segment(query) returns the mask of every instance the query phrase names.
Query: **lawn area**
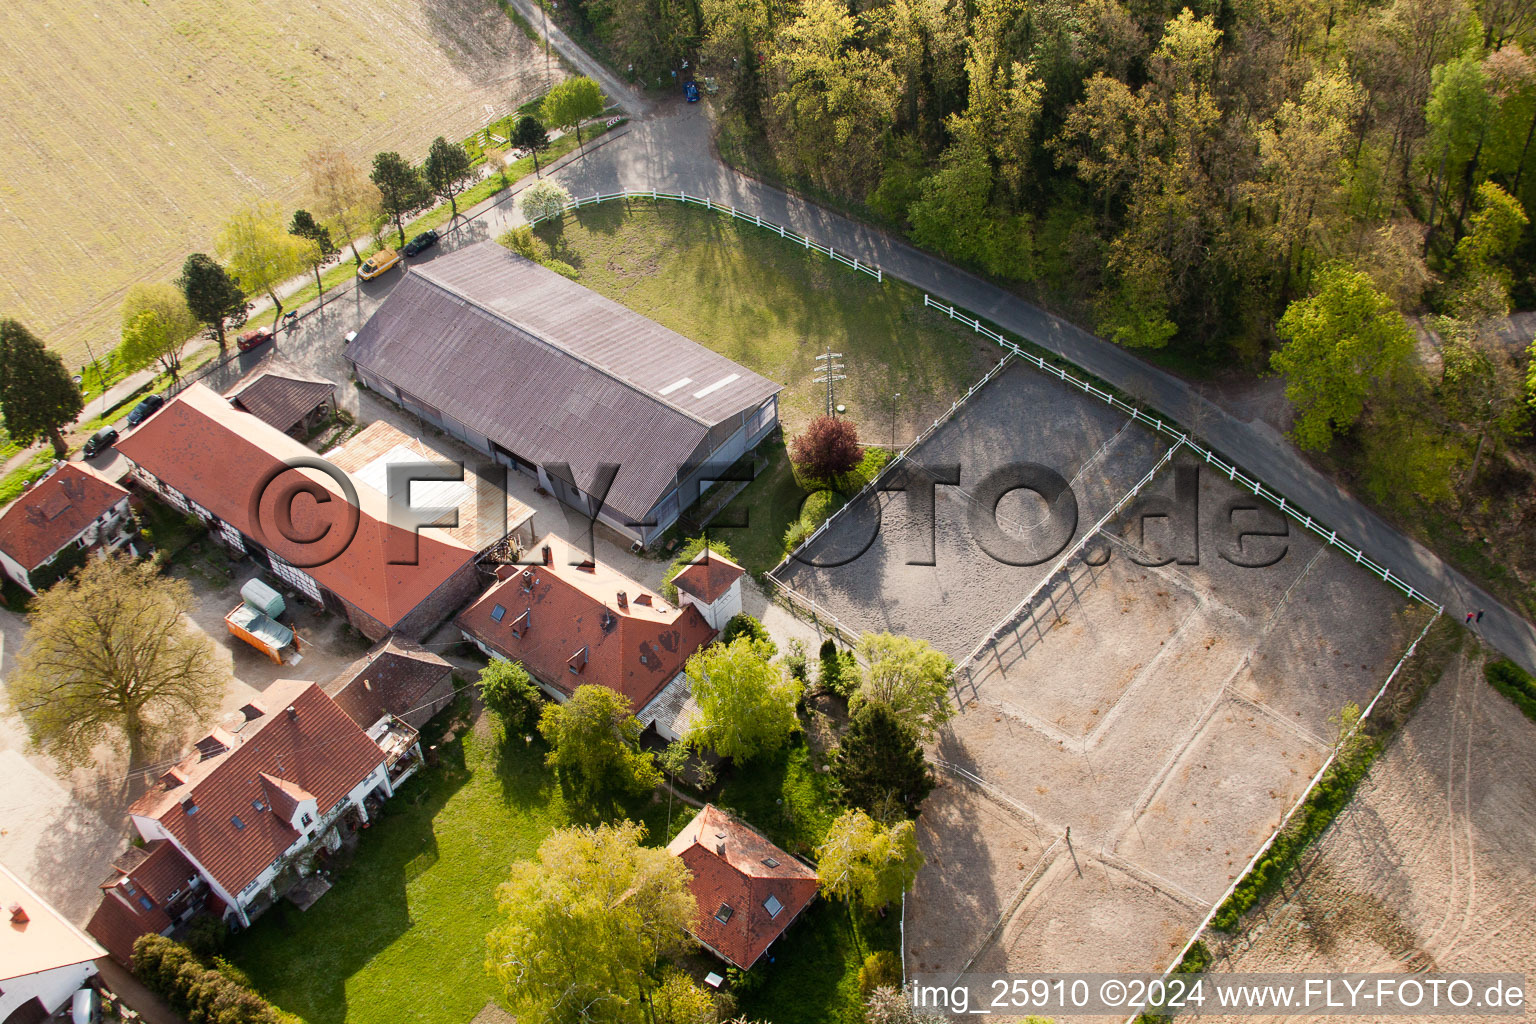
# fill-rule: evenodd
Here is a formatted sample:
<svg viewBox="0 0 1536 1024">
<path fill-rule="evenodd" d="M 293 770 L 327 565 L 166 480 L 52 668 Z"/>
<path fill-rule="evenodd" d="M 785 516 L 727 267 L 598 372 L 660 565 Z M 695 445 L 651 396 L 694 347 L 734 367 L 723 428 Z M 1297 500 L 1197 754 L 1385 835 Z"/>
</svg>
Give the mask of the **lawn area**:
<svg viewBox="0 0 1536 1024">
<path fill-rule="evenodd" d="M 542 741 L 514 738 L 499 758 L 500 730 L 488 720 L 438 747 L 443 763 L 414 777 L 385 808 L 382 819 L 364 834 L 353 863 L 337 875 L 334 888 L 309 912 L 301 914 L 284 901 L 233 942 L 228 955 L 274 1003 L 313 1024 L 466 1024 L 496 995 L 496 986 L 484 969 L 485 935 L 496 921 L 495 889 L 515 861 L 531 857 L 551 830 L 577 822 L 581 813 L 567 804 L 552 776 L 544 769 Z M 643 803 L 653 842 L 665 841 L 665 803 Z"/>
<path fill-rule="evenodd" d="M 847 376 L 836 395 L 870 440 L 889 442 L 894 411 L 896 438 L 908 438 L 937 416 L 996 360 L 997 352 L 922 304 L 922 293 L 895 281 L 881 283 L 761 229 L 715 213 L 674 203 L 639 201 L 594 205 L 538 229 L 558 257 L 580 270 L 579 282 L 787 386 L 781 397 L 781 419 L 790 435 L 825 408 L 825 388 L 815 383 L 815 358 L 829 347 L 842 354 Z"/>
<path fill-rule="evenodd" d="M 751 573 L 764 573 L 776 566 L 783 556 L 783 538 L 788 527 L 799 517 L 802 503 L 806 495 L 794 479 L 784 441 L 779 436 L 761 444 L 757 452 L 769 460 L 761 473 L 734 498 L 709 526 L 709 533 L 727 545 L 740 563 Z"/>
</svg>

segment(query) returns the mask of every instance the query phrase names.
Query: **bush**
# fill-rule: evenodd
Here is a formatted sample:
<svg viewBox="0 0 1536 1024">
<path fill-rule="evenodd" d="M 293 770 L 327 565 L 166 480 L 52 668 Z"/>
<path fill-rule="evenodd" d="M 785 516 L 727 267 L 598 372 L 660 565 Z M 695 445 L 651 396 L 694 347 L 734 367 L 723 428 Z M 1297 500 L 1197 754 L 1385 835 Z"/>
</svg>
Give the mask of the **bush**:
<svg viewBox="0 0 1536 1024">
<path fill-rule="evenodd" d="M 901 963 L 893 952 L 886 950 L 880 950 L 867 956 L 859 971 L 859 988 L 862 995 L 867 997 L 876 987 L 900 987 L 902 980 Z"/>
<path fill-rule="evenodd" d="M 221 951 L 228 936 L 228 928 L 219 917 L 207 912 L 195 916 L 187 927 L 185 935 L 185 944 L 192 953 L 201 959 L 211 957 Z"/>
<path fill-rule="evenodd" d="M 786 645 L 786 651 L 783 662 L 790 675 L 803 685 L 809 682 L 808 673 L 808 663 L 803 642 L 797 638 L 791 638 Z"/>
<path fill-rule="evenodd" d="M 542 705 L 541 692 L 520 663 L 493 658 L 478 675 L 483 705 L 500 719 L 508 734 L 530 731 L 537 721 Z"/>
<path fill-rule="evenodd" d="M 861 675 L 857 661 L 851 652 L 839 649 L 835 641 L 829 638 L 823 641 L 819 652 L 820 668 L 819 682 L 822 687 L 846 698 L 856 691 L 861 681 Z"/>
<path fill-rule="evenodd" d="M 1502 659 L 1485 664 L 1485 677 L 1493 687 L 1511 701 L 1529 718 L 1536 722 L 1536 679 L 1512 662 Z"/>
<path fill-rule="evenodd" d="M 786 531 L 784 538 L 785 553 L 790 553 L 806 540 L 815 530 L 804 518 L 794 520 Z"/>
<path fill-rule="evenodd" d="M 186 946 L 159 935 L 147 934 L 135 941 L 133 952 L 133 972 L 146 986 L 163 997 L 192 1024 L 288 1024 L 296 1019 L 273 1006 L 243 982 L 244 975 L 225 965 L 226 970 L 204 966 Z"/>
<path fill-rule="evenodd" d="M 706 545 L 706 537 L 695 537 L 687 540 L 678 552 L 663 578 L 661 589 L 662 596 L 675 605 L 679 602 L 678 592 L 673 582 L 676 576 L 702 553 Z M 737 561 L 728 546 L 718 540 L 708 540 L 707 544 L 711 551 L 733 561 Z"/>
<path fill-rule="evenodd" d="M 744 636 L 750 639 L 767 645 L 769 659 L 777 655 L 777 647 L 760 621 L 749 614 L 739 613 L 728 621 L 720 636 L 719 642 L 728 645 L 736 639 Z"/>
<path fill-rule="evenodd" d="M 801 519 L 806 522 L 812 531 L 824 523 L 831 515 L 845 504 L 847 500 L 843 494 L 830 489 L 816 491 L 806 498 L 802 506 Z"/>
</svg>

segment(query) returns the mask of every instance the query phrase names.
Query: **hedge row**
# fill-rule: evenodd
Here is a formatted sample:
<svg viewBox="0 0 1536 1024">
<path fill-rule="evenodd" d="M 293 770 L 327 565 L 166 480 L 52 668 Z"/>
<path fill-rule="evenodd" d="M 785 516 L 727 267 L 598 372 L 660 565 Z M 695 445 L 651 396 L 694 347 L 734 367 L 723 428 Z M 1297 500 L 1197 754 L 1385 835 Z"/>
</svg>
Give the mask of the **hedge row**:
<svg viewBox="0 0 1536 1024">
<path fill-rule="evenodd" d="M 1214 957 L 1203 940 L 1196 940 L 1190 947 L 1172 973 L 1176 975 L 1183 974 L 1199 974 L 1205 972 L 1214 961 Z M 1144 1012 L 1137 1017 L 1135 1024 L 1170 1024 L 1175 1016 Z"/>
<path fill-rule="evenodd" d="M 1380 741 L 1358 738 L 1322 776 L 1293 820 L 1276 838 L 1265 856 L 1242 880 L 1212 918 L 1211 927 L 1218 931 L 1229 933 L 1235 931 L 1244 914 L 1260 900 L 1279 889 L 1285 877 L 1296 864 L 1305 850 L 1322 834 L 1349 802 L 1357 786 L 1381 750 Z"/>
<path fill-rule="evenodd" d="M 1531 720 L 1536 721 L 1536 679 L 1509 660 L 1498 660 L 1485 664 L 1485 677 L 1494 688 L 1510 700 Z"/>
<path fill-rule="evenodd" d="M 216 967 L 208 967 L 185 945 L 160 935 L 148 934 L 136 940 L 133 950 L 133 972 L 149 989 L 162 997 L 191 1024 L 301 1024 L 298 1018 L 275 1007 L 251 988 L 248 979 L 222 960 L 215 959 Z"/>
</svg>

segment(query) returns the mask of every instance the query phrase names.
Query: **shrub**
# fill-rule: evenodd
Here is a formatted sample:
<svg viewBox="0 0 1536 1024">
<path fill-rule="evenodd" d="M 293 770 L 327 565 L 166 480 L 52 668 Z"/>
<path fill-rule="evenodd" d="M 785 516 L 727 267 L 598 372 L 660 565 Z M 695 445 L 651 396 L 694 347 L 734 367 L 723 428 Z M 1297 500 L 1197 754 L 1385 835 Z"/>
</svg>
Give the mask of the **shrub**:
<svg viewBox="0 0 1536 1024">
<path fill-rule="evenodd" d="M 866 998 L 876 987 L 900 987 L 902 980 L 901 963 L 892 951 L 880 950 L 867 956 L 859 971 L 859 990 Z"/>
<path fill-rule="evenodd" d="M 783 659 L 784 664 L 790 675 L 802 684 L 808 683 L 808 663 L 804 643 L 797 638 L 793 638 L 786 642 L 786 652 Z"/>
<path fill-rule="evenodd" d="M 208 958 L 219 952 L 223 947 L 228 935 L 228 930 L 221 918 L 209 913 L 200 913 L 188 924 L 185 935 L 185 944 L 190 951 L 199 958 Z"/>
<path fill-rule="evenodd" d="M 793 551 L 809 537 L 816 529 L 802 518 L 794 520 L 786 531 L 784 538 L 784 545 L 786 553 Z"/>
<path fill-rule="evenodd" d="M 249 987 L 242 974 L 221 961 L 213 968 L 204 966 L 187 947 L 162 936 L 147 934 L 135 941 L 133 955 L 133 972 L 148 988 L 167 999 L 171 1006 L 194 1024 L 285 1024 L 296 1019 L 277 1009 Z"/>
<path fill-rule="evenodd" d="M 814 492 L 805 499 L 801 512 L 801 520 L 807 523 L 810 530 L 814 530 L 828 520 L 833 513 L 846 504 L 847 498 L 842 494 L 830 488 Z"/>
<path fill-rule="evenodd" d="M 1512 702 L 1529 718 L 1536 722 L 1536 679 L 1512 662 L 1501 659 L 1485 664 L 1485 677 L 1492 686 Z"/>
<path fill-rule="evenodd" d="M 535 183 L 524 190 L 519 201 L 521 211 L 526 219 L 530 222 L 559 216 L 570 199 L 569 192 L 561 186 L 551 181 L 543 180 Z"/>
<path fill-rule="evenodd" d="M 861 675 L 857 661 L 852 652 L 840 650 L 833 639 L 828 638 L 822 642 L 819 654 L 820 668 L 819 684 L 824 688 L 845 697 L 849 696 L 856 691 L 861 681 Z"/>
<path fill-rule="evenodd" d="M 768 652 L 767 656 L 772 659 L 777 653 L 777 647 L 760 620 L 746 613 L 739 613 L 728 621 L 720 636 L 719 642 L 727 645 L 736 639 L 744 636 L 750 639 L 767 645 Z"/>
<path fill-rule="evenodd" d="M 856 426 L 852 421 L 845 418 L 824 415 L 813 420 L 790 444 L 790 457 L 798 473 L 812 480 L 830 480 L 855 468 L 863 460 L 864 450 L 859 444 Z"/>
<path fill-rule="evenodd" d="M 533 727 L 540 713 L 542 701 L 540 692 L 521 663 L 494 659 L 478 674 L 483 705 L 499 718 L 508 733 L 528 730 Z"/>
</svg>

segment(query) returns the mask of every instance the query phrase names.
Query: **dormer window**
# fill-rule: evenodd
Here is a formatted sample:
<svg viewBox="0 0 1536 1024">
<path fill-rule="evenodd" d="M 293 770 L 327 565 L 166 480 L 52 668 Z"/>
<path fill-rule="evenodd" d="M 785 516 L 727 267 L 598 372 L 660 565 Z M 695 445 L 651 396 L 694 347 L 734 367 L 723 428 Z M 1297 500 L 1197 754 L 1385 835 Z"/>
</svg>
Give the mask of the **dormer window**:
<svg viewBox="0 0 1536 1024">
<path fill-rule="evenodd" d="M 588 661 L 588 647 L 584 646 L 568 659 L 568 670 L 573 674 L 581 674 L 584 670 Z"/>
<path fill-rule="evenodd" d="M 521 639 L 531 626 L 531 609 L 527 609 L 513 620 L 510 626 L 510 630 L 515 638 Z"/>
</svg>

